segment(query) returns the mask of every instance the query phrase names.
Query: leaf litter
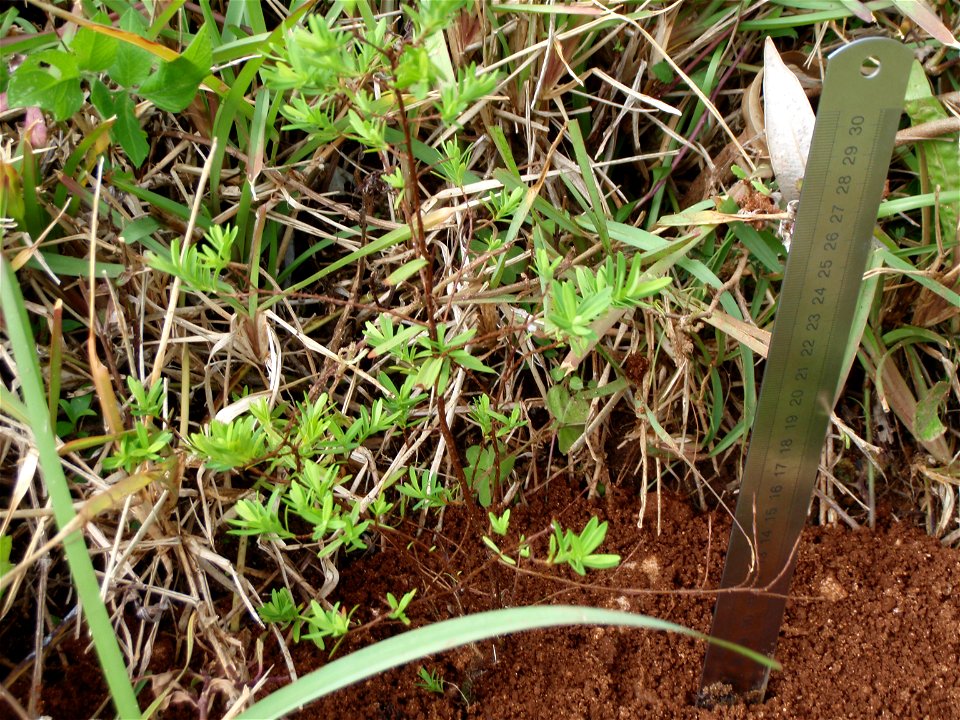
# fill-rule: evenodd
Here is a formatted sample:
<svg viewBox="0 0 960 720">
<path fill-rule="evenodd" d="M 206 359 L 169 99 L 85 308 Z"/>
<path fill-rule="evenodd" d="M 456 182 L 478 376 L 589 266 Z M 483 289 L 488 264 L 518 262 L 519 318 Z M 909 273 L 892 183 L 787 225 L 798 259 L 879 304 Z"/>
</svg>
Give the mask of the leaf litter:
<svg viewBox="0 0 960 720">
<path fill-rule="evenodd" d="M 220 8 L 167 17 L 163 44 L 142 38 L 149 23 L 134 10 L 106 20 L 119 42 L 110 93 L 92 84 L 87 105 L 70 67 L 46 109 L 3 106 L 3 187 L 19 189 L 6 206 L 3 253 L 15 258 L 38 329 L 65 306 L 62 362 L 45 346 L 37 350 L 62 399 L 103 398 L 98 417 L 58 418 L 86 541 L 100 564 L 104 593 L 133 676 L 147 679 L 164 717 L 222 714 L 322 660 L 316 647 L 293 643 L 288 631 L 261 630 L 255 610 L 281 585 L 306 598 L 363 607 L 342 651 L 402 629 L 375 612 L 387 594 L 419 589 L 406 611 L 416 624 L 499 604 L 576 600 L 654 613 L 705 629 L 724 537 L 723 505 L 732 503 L 775 298 L 780 249 L 770 189 L 794 188 L 802 173 L 806 80 L 790 70 L 764 89 L 764 124 L 749 93 L 761 66 L 774 77 L 764 44 L 798 51 L 817 68 L 823 54 L 847 39 L 879 31 L 916 44 L 921 77 L 891 176 L 891 203 L 934 188 L 955 193 L 956 106 L 951 7 L 874 11 L 875 26 L 864 28 L 863 3 L 826 2 L 835 18 L 778 3 L 722 3 L 705 8 L 497 5 L 459 19 L 431 40 L 456 68 L 471 62 L 504 71 L 499 85 L 459 118 L 474 147 L 461 185 L 419 177 L 426 217 L 419 237 L 388 190 L 369 193 L 374 181 L 412 159 L 403 152 L 364 153 L 345 133 L 320 145 L 282 126 L 279 103 L 251 86 L 267 31 L 298 18 Z M 879 232 L 890 255 L 908 265 L 884 265 L 859 364 L 847 381 L 813 509 L 821 525 L 880 526 L 883 532 L 813 529 L 798 582 L 802 598 L 784 631 L 784 658 L 815 657 L 810 675 L 783 675 L 758 717 L 894 713 L 949 717 L 959 703 L 946 669 L 956 667 L 955 552 L 889 521 L 895 515 L 953 545 L 960 543 L 956 493 L 956 306 L 956 224 L 947 201 L 885 221 Z M 367 402 L 391 356 L 371 354 L 360 328 L 382 314 L 408 330 L 443 320 L 479 330 L 468 345 L 495 377 L 438 364 L 430 370 L 446 383 L 409 431 L 385 433 L 346 454 L 350 480 L 337 499 L 371 504 L 407 464 L 452 480 L 458 456 L 488 468 L 491 503 L 514 502 L 511 528 L 543 533 L 557 515 L 582 528 L 593 514 L 613 522 L 603 550 L 622 553 L 621 570 L 589 574 L 586 588 L 563 575 L 543 579 L 502 567 L 462 505 L 406 517 L 397 534 L 371 535 L 367 552 L 317 558 L 315 546 L 239 540 L 224 532 L 261 477 L 257 468 L 225 473 L 197 465 L 187 440 L 215 418 L 239 421 L 258 405 L 239 392 L 290 404 L 325 391 L 341 416 Z M 516 717 L 543 715 L 517 705 L 517 697 L 544 700 L 564 716 L 689 716 L 701 649 L 662 637 L 641 649 L 616 630 L 531 635 L 458 652 L 441 660 L 454 691 L 434 703 L 403 669 L 333 701 L 364 717 L 488 716 L 490 706 Z M 55 536 L 36 475 L 11 471 L 31 451 L 30 433 L 9 398 L 17 377 L 4 334 L 2 476 L 15 499 L 5 511 L 0 570 L 18 578 L 3 598 L 7 706 L 64 717 L 100 706 L 107 697 L 83 644 L 69 639 L 77 616 L 61 552 L 15 572 L 20 561 Z M 661 266 L 672 282 L 641 309 L 612 313 L 578 355 L 546 335 L 534 250 L 550 240 L 557 278 L 595 283 L 610 251 L 679 255 Z M 103 418 L 134 427 L 126 375 L 162 383 L 166 394 L 153 428 L 177 430 L 162 477 L 103 469 L 112 451 Z M 170 246 L 207 248 L 206 229 L 236 221 L 244 247 L 220 271 L 231 290 L 180 294 L 144 261 L 146 250 L 169 257 Z M 504 412 L 520 407 L 526 422 L 502 440 L 503 461 L 466 417 L 482 391 Z M 483 213 L 490 189 L 517 192 L 523 215 L 499 226 Z M 416 163 L 435 163 L 446 130 L 427 116 L 419 129 Z M 95 157 L 107 152 L 111 161 L 98 214 L 90 213 Z M 874 672 L 891 653 L 918 659 L 915 676 Z M 33 30 L 56 31 L 76 19 L 62 12 L 30 15 Z M 14 23 L 2 41 L 29 56 L 31 33 Z M 86 275 L 91 218 L 97 218 L 95 281 Z M 837 696 L 824 692 L 822 678 L 851 678 L 857 685 Z M 34 153 L 16 142 L 21 132 L 51 143 Z M 186 85 L 146 83 L 151 66 Z M 780 130 L 772 107 L 801 107 Z M 262 263 L 236 262 L 253 247 L 269 249 Z M 12 86 L 23 102 L 42 100 L 23 87 L 27 71 Z M 252 38 L 231 46 L 228 18 Z M 657 597 L 623 595 L 623 589 L 657 590 Z M 735 225 L 753 212 L 754 234 Z M 449 578 L 476 570 L 459 588 Z"/>
</svg>

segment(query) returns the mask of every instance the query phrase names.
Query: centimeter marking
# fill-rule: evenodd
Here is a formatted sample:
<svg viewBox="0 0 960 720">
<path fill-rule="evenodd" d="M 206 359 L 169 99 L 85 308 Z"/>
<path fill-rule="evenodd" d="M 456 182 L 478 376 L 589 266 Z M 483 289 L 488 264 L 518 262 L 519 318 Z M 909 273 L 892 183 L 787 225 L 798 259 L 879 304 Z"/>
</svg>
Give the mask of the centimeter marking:
<svg viewBox="0 0 960 720">
<path fill-rule="evenodd" d="M 889 39 L 869 38 L 853 42 L 830 56 L 778 307 L 711 634 L 773 657 L 795 563 L 795 550 L 806 518 L 817 474 L 819 460 L 840 381 L 855 308 L 904 97 L 913 53 L 900 43 Z M 708 706 L 721 702 L 763 700 L 770 670 L 734 652 L 710 644 L 707 649 L 697 703 Z"/>
</svg>

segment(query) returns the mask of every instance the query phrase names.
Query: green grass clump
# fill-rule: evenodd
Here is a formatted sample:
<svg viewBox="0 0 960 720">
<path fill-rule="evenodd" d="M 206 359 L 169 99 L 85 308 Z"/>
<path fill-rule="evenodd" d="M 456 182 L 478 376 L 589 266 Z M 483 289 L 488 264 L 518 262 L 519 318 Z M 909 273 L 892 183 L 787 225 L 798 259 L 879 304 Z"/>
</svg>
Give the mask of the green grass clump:
<svg viewBox="0 0 960 720">
<path fill-rule="evenodd" d="M 339 659 L 245 711 L 273 717 L 355 680 L 456 644 L 546 624 L 619 623 L 682 631 L 657 620 L 580 608 L 500 609 L 499 614 L 426 626 L 432 581 L 411 577 L 375 606 L 347 606 L 337 588 L 353 557 L 383 549 L 451 552 L 463 544 L 487 557 L 481 569 L 445 583 L 531 570 L 568 582 L 618 565 L 600 515 L 524 527 L 510 511 L 565 473 L 583 478 L 583 495 L 602 503 L 609 484 L 631 478 L 639 494 L 668 487 L 689 494 L 703 509 L 729 499 L 727 484 L 739 475 L 756 405 L 758 364 L 766 353 L 786 254 L 780 209 L 754 106 L 764 38 L 812 58 L 866 33 L 900 37 L 918 56 L 848 353 L 847 372 L 815 504 L 819 521 L 873 526 L 879 497 L 904 497 L 945 544 L 960 543 L 956 505 L 959 344 L 957 130 L 950 110 L 957 50 L 943 32 L 957 23 L 956 8 L 939 5 L 943 29 L 899 3 L 873 10 L 876 26 L 851 2 L 685 3 L 676 6 L 485 3 L 294 2 L 286 9 L 254 2 L 166 3 L 148 12 L 128 0 L 85 0 L 70 10 L 36 1 L 0 12 L 3 147 L 0 152 L 4 367 L 0 411 L 17 452 L 0 458 L 7 508 L 0 531 L 0 614 L 33 620 L 24 585 L 44 558 L 66 557 L 73 584 L 41 599 L 61 618 L 79 601 L 120 716 L 156 713 L 176 690 L 196 702 L 240 708 L 255 680 L 238 638 L 242 626 L 286 643 L 307 639 L 328 652 L 384 623 L 418 628 Z M 172 603 L 188 614 L 174 674 L 141 700 L 156 631 L 123 611 L 131 597 L 146 608 Z M 232 684 L 211 685 L 208 661 L 230 674 Z M 463 522 L 459 538 L 437 531 L 451 514 Z M 610 478 L 608 458 L 616 452 L 625 476 Z M 442 681 L 423 669 L 420 680 L 442 691 Z"/>
</svg>

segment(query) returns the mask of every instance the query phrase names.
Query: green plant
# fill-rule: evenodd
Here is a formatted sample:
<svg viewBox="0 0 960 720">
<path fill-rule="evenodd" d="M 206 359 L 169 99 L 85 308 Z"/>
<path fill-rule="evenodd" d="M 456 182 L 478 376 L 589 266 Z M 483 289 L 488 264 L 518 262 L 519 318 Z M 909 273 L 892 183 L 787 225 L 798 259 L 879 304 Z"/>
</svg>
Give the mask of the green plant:
<svg viewBox="0 0 960 720">
<path fill-rule="evenodd" d="M 245 309 L 238 297 L 237 289 L 222 277 L 230 264 L 239 231 L 239 227 L 227 225 L 223 227 L 214 226 L 204 235 L 205 243 L 201 245 L 195 244 L 182 248 L 179 239 L 172 239 L 168 256 L 161 256 L 151 252 L 147 252 L 147 263 L 155 270 L 169 274 L 182 280 L 189 291 L 201 294 L 216 294 L 218 298 L 230 304 L 236 312 L 244 313 Z"/>
<path fill-rule="evenodd" d="M 484 393 L 480 395 L 471 406 L 470 418 L 477 424 L 483 435 L 483 443 L 468 447 L 465 454 L 468 463 L 464 471 L 470 487 L 476 492 L 479 503 L 485 508 L 489 507 L 493 501 L 496 491 L 505 483 L 513 469 L 516 459 L 515 455 L 506 451 L 504 443 L 505 438 L 526 424 L 521 418 L 519 406 L 514 407 L 509 416 L 493 411 L 490 397 Z"/>
<path fill-rule="evenodd" d="M 607 522 L 600 523 L 595 516 L 591 518 L 579 534 L 569 529 L 563 529 L 558 522 L 553 521 L 553 534 L 550 538 L 548 561 L 557 564 L 567 564 L 580 575 L 586 575 L 586 569 L 609 569 L 619 565 L 620 556 L 615 554 L 596 554 L 592 553 L 604 542 L 608 526 Z"/>
<path fill-rule="evenodd" d="M 557 521 L 553 520 L 547 556 L 544 562 L 554 565 L 568 564 L 579 575 L 585 575 L 587 569 L 609 569 L 619 566 L 621 556 L 614 554 L 599 554 L 594 552 L 604 541 L 608 527 L 608 522 L 600 523 L 596 517 L 592 517 L 578 534 L 572 530 L 562 528 Z M 517 560 L 504 552 L 499 545 L 488 536 L 484 535 L 481 541 L 504 563 L 511 566 L 517 566 Z M 509 510 L 502 516 L 498 518 L 489 512 L 489 519 L 494 532 L 504 536 L 508 530 Z M 531 557 L 532 550 L 525 536 L 521 535 L 517 551 L 519 558 L 527 559 Z"/>
<path fill-rule="evenodd" d="M 453 124 L 463 111 L 492 90 L 498 81 L 495 73 L 479 73 L 475 65 L 459 68 L 454 72 L 445 55 L 431 55 L 427 48 L 436 32 L 451 22 L 466 4 L 463 0 L 414 7 L 403 5 L 402 10 L 413 22 L 416 31 L 411 41 L 401 44 L 399 54 L 389 51 L 389 33 L 386 19 L 374 19 L 365 3 L 358 3 L 364 22 L 358 34 L 330 24 L 322 16 L 308 15 L 306 27 L 294 29 L 285 42 L 273 46 L 273 66 L 263 71 L 268 84 L 276 90 L 297 90 L 297 95 L 280 110 L 289 123 L 287 128 L 307 131 L 318 143 L 331 142 L 344 133 L 370 150 L 383 151 L 387 149 L 387 120 L 398 109 L 396 99 L 386 95 L 375 98 L 357 83 L 376 72 L 387 72 L 396 91 L 409 91 L 416 100 L 427 100 L 444 123 Z M 332 110 L 338 96 L 346 95 L 351 107 L 338 120 Z"/>
<path fill-rule="evenodd" d="M 357 608 L 347 612 L 341 611 L 339 603 L 334 603 L 330 608 L 324 608 L 317 600 L 311 600 L 308 605 L 301 613 L 294 631 L 294 637 L 298 642 L 301 637 L 312 640 L 317 647 L 325 649 L 325 639 L 334 639 L 338 641 L 331 652 L 334 652 L 340 641 L 348 632 L 350 625 L 350 617 Z"/>
<path fill-rule="evenodd" d="M 416 684 L 418 686 L 429 692 L 442 695 L 445 689 L 445 681 L 436 669 L 429 671 L 422 665 L 418 670 L 418 675 L 420 679 Z"/>
<path fill-rule="evenodd" d="M 404 594 L 402 598 L 398 601 L 392 593 L 388 592 L 386 598 L 391 610 L 389 617 L 392 619 L 400 620 L 403 624 L 409 626 L 410 622 L 409 618 L 405 615 L 405 610 L 417 592 L 416 588 Z"/>
<path fill-rule="evenodd" d="M 69 486 L 63 472 L 52 431 L 47 400 L 44 395 L 42 375 L 37 359 L 35 341 L 30 327 L 20 286 L 5 256 L 0 253 L 0 300 L 7 333 L 17 364 L 25 413 L 29 419 L 57 524 L 60 529 L 74 527 L 76 516 Z M 91 633 L 96 651 L 117 712 L 124 717 L 140 717 L 140 711 L 106 607 L 100 597 L 100 588 L 88 550 L 79 531 L 74 529 L 64 538 L 63 545 L 78 597 L 84 608 L 84 616 Z"/>
<path fill-rule="evenodd" d="M 247 536 L 252 535 L 266 537 L 292 538 L 294 534 L 285 529 L 280 520 L 278 508 L 282 492 L 280 488 L 275 488 L 265 506 L 259 498 L 245 498 L 237 501 L 234 506 L 238 517 L 230 521 L 234 528 L 229 532 L 236 535 Z"/>
<path fill-rule="evenodd" d="M 436 167 L 435 172 L 453 186 L 462 187 L 465 183 L 470 158 L 474 147 L 470 146 L 463 150 L 456 139 L 450 139 L 441 144 L 440 151 L 441 158 Z"/>
<path fill-rule="evenodd" d="M 482 507 L 487 508 L 492 504 L 495 490 L 504 484 L 512 471 L 515 461 L 515 456 L 509 454 L 498 458 L 496 448 L 492 446 L 484 447 L 477 445 L 472 445 L 465 451 L 465 456 L 468 463 L 464 470 L 469 485 L 476 494 L 478 501 Z"/>
<path fill-rule="evenodd" d="M 206 427 L 204 432 L 191 434 L 189 441 L 195 453 L 203 458 L 206 464 L 211 470 L 220 472 L 247 466 L 261 459 L 266 455 L 268 439 L 261 423 L 252 414 L 227 423 L 214 420 Z"/>
<path fill-rule="evenodd" d="M 124 434 L 120 439 L 118 444 L 112 455 L 104 460 L 104 467 L 110 469 L 122 468 L 128 473 L 132 473 L 137 467 L 144 463 L 159 461 L 163 457 L 173 436 L 170 431 L 160 431 L 143 422 L 137 422 L 133 430 Z"/>
<path fill-rule="evenodd" d="M 509 527 L 509 522 L 511 510 L 507 508 L 500 517 L 491 512 L 487 514 L 490 522 L 491 528 L 495 534 L 503 536 L 507 534 Z"/>
<path fill-rule="evenodd" d="M 389 315 L 382 314 L 376 324 L 367 321 L 364 337 L 371 346 L 373 355 L 389 354 L 400 363 L 393 368 L 414 379 L 412 384 L 421 388 L 436 388 L 439 393 L 445 392 L 454 364 L 476 372 L 491 373 L 495 371 L 473 356 L 468 347 L 476 332 L 474 327 L 448 338 L 448 324 L 436 323 L 436 339 L 431 339 L 425 327 L 413 325 L 403 328 L 396 327 Z"/>
<path fill-rule="evenodd" d="M 452 502 L 452 495 L 449 489 L 439 483 L 436 474 L 424 472 L 419 473 L 411 466 L 408 471 L 408 480 L 399 485 L 398 489 L 402 496 L 416 501 L 413 507 L 415 511 L 440 509 Z"/>
<path fill-rule="evenodd" d="M 284 586 L 283 588 L 271 590 L 271 599 L 260 606 L 257 610 L 259 617 L 265 622 L 278 624 L 284 627 L 296 621 L 299 617 L 299 611 L 289 590 Z"/>
<path fill-rule="evenodd" d="M 270 600 L 262 604 L 257 611 L 263 621 L 284 627 L 293 626 L 293 638 L 298 643 L 302 638 L 311 640 L 319 649 L 325 649 L 325 640 L 334 639 L 338 641 L 334 647 L 334 652 L 339 642 L 348 632 L 350 625 L 350 618 L 356 608 L 348 612 L 342 611 L 338 603 L 326 608 L 314 599 L 301 607 L 296 605 L 289 590 L 286 587 L 272 590 Z"/>
<path fill-rule="evenodd" d="M 429 655 L 480 640 L 538 628 L 591 624 L 635 627 L 673 632 L 713 643 L 740 653 L 767 667 L 781 669 L 777 662 L 761 654 L 666 621 L 635 614 L 585 607 L 561 606 L 515 608 L 486 612 L 436 623 L 385 640 L 329 663 L 260 700 L 238 716 L 239 720 L 279 717 L 303 707 L 309 702 L 366 678 Z"/>
<path fill-rule="evenodd" d="M 126 381 L 130 394 L 130 411 L 133 416 L 139 418 L 161 416 L 165 399 L 164 389 L 162 383 L 156 383 L 148 389 L 145 388 L 143 382 L 133 376 L 128 376 Z"/>
<path fill-rule="evenodd" d="M 572 375 L 570 378 L 551 386 L 547 392 L 546 402 L 547 408 L 557 424 L 557 440 L 560 451 L 565 454 L 569 452 L 572 446 L 583 434 L 590 411 L 590 403 L 580 378 Z"/>
<path fill-rule="evenodd" d="M 651 278 L 643 265 L 643 258 L 636 254 L 628 266 L 624 253 L 617 252 L 615 256 L 606 258 L 605 263 L 595 270 L 581 266 L 574 268 L 573 279 L 556 279 L 557 260 L 550 259 L 547 249 L 542 245 L 536 249 L 536 265 L 541 283 L 547 290 L 544 300 L 544 328 L 558 339 L 569 344 L 575 352 L 581 352 L 598 338 L 592 324 L 613 309 L 624 309 L 638 306 L 643 299 L 660 291 L 673 281 L 669 276 Z"/>
<path fill-rule="evenodd" d="M 500 561 L 510 566 L 517 566 L 517 561 L 508 555 L 499 547 L 495 541 L 491 539 L 488 535 L 484 535 L 481 539 L 484 544 L 498 557 Z"/>
<path fill-rule="evenodd" d="M 51 113 L 57 121 L 67 120 L 79 111 L 84 101 L 84 86 L 89 92 L 90 101 L 104 120 L 111 123 L 110 134 L 119 143 L 135 166 L 141 165 L 150 147 L 136 115 L 132 95 L 140 96 L 167 112 L 180 112 L 190 104 L 212 65 L 212 46 L 209 28 L 205 24 L 197 31 L 186 50 L 179 54 L 145 39 L 148 28 L 141 15 L 131 8 L 120 17 L 120 27 L 125 33 L 116 33 L 105 14 L 99 14 L 64 38 L 66 49 L 51 47 L 32 51 L 11 76 L 6 89 L 10 107 L 38 106 Z M 105 74 L 118 89 L 112 90 L 101 79 Z M 164 58 L 156 64 L 154 57 Z"/>
<path fill-rule="evenodd" d="M 70 398 L 60 398 L 59 405 L 67 420 L 58 420 L 56 426 L 57 435 L 61 437 L 78 434 L 80 421 L 86 417 L 96 417 L 97 413 L 90 407 L 95 396 L 91 393 Z"/>
<path fill-rule="evenodd" d="M 511 510 L 507 508 L 499 517 L 491 512 L 487 514 L 493 533 L 504 537 L 509 530 Z M 483 535 L 481 539 L 484 544 L 497 555 L 500 560 L 508 565 L 516 566 L 518 561 L 508 555 L 487 535 Z M 526 539 L 525 535 L 521 534 L 517 551 L 518 556 L 523 559 L 529 559 L 531 555 L 531 548 Z"/>
<path fill-rule="evenodd" d="M 814 43 L 798 29 L 835 22 L 857 33 L 856 3 L 820 3 L 796 12 L 776 2 L 741 19 L 738 2 L 684 3 L 670 16 L 627 4 L 616 13 L 585 15 L 559 3 L 384 2 L 291 3 L 288 13 L 256 2 L 135 4 L 129 0 L 85 0 L 69 8 L 32 2 L 29 18 L 13 8 L 1 12 L 0 94 L 25 113 L 0 113 L 4 131 L 23 140 L 0 148 L 0 204 L 4 259 L 19 277 L 39 347 L 26 343 L 36 374 L 19 357 L 12 387 L 49 378 L 47 413 L 73 463 L 132 473 L 98 496 L 98 482 L 56 487 L 56 455 L 37 443 L 58 522 L 70 501 L 85 503 L 75 526 L 117 537 L 133 571 L 152 566 L 151 543 L 128 542 L 136 533 L 183 532 L 185 554 L 226 552 L 244 583 L 247 568 L 323 565 L 324 598 L 272 589 L 258 616 L 323 646 L 357 629 L 358 616 L 406 622 L 413 591 L 354 609 L 329 586 L 365 547 L 453 557 L 441 583 L 469 581 L 448 541 L 475 548 L 478 536 L 492 553 L 479 571 L 503 574 L 496 562 L 546 572 L 614 567 L 617 556 L 599 553 L 609 529 L 595 517 L 580 530 L 554 523 L 527 539 L 505 499 L 539 492 L 566 464 L 594 490 L 605 449 L 625 438 L 638 453 L 639 488 L 692 487 L 706 505 L 700 472 L 709 462 L 736 470 L 756 402 L 756 373 L 777 300 L 784 251 L 772 227 L 736 216 L 769 187 L 751 144 L 727 178 L 715 152 L 739 147 L 728 126 L 754 73 L 755 33 L 791 33 L 804 53 L 841 41 L 829 30 Z M 869 277 L 856 311 L 864 342 L 850 341 L 847 360 L 863 364 L 862 385 L 844 393 L 866 416 L 840 434 L 853 453 L 862 427 L 869 446 L 884 446 L 869 420 L 889 404 L 901 427 L 897 435 L 936 461 L 918 465 L 915 478 L 931 530 L 956 542 L 952 494 L 956 438 L 949 430 L 956 409 L 955 276 L 956 144 L 949 135 L 900 144 Z M 518 615 L 484 617 L 379 647 L 278 699 L 293 704 L 386 663 L 398 652 L 419 652 L 486 632 L 509 632 Z M 108 614 L 123 633 L 111 579 L 101 571 L 102 613 L 75 533 L 66 551 L 96 644 L 111 653 Z M 97 353 L 82 350 L 90 326 L 106 366 L 130 429 L 96 437 L 90 367 Z M 636 51 L 636 41 L 664 21 L 676 28 L 642 82 L 648 95 L 625 92 L 608 57 Z M 914 127 L 948 118 L 940 99 L 956 88 L 949 73 L 929 74 L 917 63 L 907 115 Z M 185 474 L 151 513 L 152 492 L 97 529 L 104 503 L 153 478 L 149 466 L 167 458 Z M 196 673 L 178 685 L 204 715 L 217 687 L 230 695 L 252 680 L 238 661 L 235 683 Z M 223 623 L 186 625 L 184 673 L 196 640 L 208 648 L 243 622 L 243 602 L 237 595 Z M 13 586 L 10 567 L 28 525 L 11 506 L 11 530 L 0 538 L 0 590 Z M 1 383 L 0 413 L 48 440 L 49 430 Z M 115 279 L 81 295 L 94 311 L 88 321 L 76 318 L 77 276 Z M 951 61 L 914 27 L 929 70 Z M 127 683 L 114 652 L 108 680 L 119 707 Z M 690 41 L 718 28 L 735 28 L 702 48 Z M 150 714 L 178 684 L 179 675 L 147 709 Z M 865 515 L 875 517 L 872 475 Z M 643 146 L 657 157 L 625 157 Z M 67 303 L 60 329 L 54 301 Z M 156 354 L 154 374 L 141 367 Z"/>
</svg>

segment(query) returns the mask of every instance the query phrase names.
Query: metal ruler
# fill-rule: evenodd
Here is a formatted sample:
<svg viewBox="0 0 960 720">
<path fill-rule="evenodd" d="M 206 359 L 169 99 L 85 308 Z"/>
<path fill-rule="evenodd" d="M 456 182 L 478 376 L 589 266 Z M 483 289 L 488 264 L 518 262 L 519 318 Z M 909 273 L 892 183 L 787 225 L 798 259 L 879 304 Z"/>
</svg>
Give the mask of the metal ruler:
<svg viewBox="0 0 960 720">
<path fill-rule="evenodd" d="M 904 45 L 890 39 L 872 38 L 855 41 L 830 55 L 805 174 L 794 231 L 765 369 L 711 634 L 773 657 L 795 563 L 795 550 L 806 520 L 840 376 L 862 278 L 885 182 L 913 55 Z M 712 644 L 707 649 L 697 703 L 703 705 L 741 701 L 762 701 L 770 671 L 745 657 Z"/>
</svg>

